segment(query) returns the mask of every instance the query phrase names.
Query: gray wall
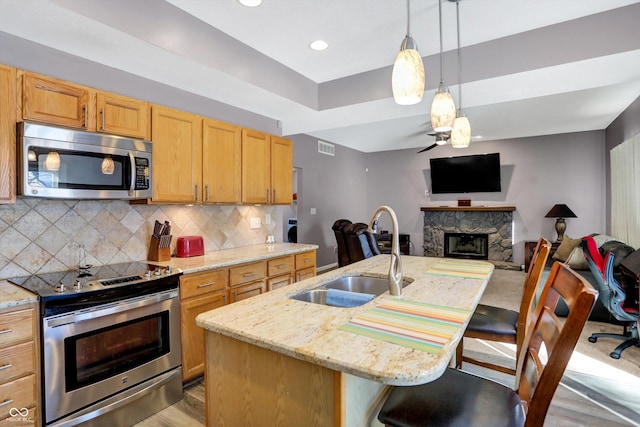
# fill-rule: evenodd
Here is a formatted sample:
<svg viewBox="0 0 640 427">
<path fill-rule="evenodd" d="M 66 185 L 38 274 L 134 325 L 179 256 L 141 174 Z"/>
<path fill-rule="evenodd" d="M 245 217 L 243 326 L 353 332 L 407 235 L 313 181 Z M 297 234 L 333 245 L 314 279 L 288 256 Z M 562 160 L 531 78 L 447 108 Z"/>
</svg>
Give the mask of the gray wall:
<svg viewBox="0 0 640 427">
<path fill-rule="evenodd" d="M 299 242 L 319 244 L 318 266 L 337 260 L 333 251 L 336 242 L 330 227 L 336 219 L 344 218 L 366 222 L 377 207 L 384 204 L 392 207 L 397 214 L 401 233 L 410 234 L 416 255 L 422 255 L 422 206 L 455 206 L 458 199 L 470 198 L 473 205 L 516 205 L 514 216 L 514 262 L 523 263 L 524 255 L 523 242 L 544 236 L 555 242 L 554 220 L 543 217 L 555 203 L 566 203 L 579 217 L 567 220 L 567 235 L 574 237 L 596 232 L 605 233 L 605 206 L 599 202 L 605 196 L 604 167 L 604 131 L 586 132 L 509 140 L 474 142 L 469 149 L 458 150 L 446 145 L 418 155 L 416 149 L 363 154 L 337 145 L 335 158 L 317 153 L 317 139 L 304 135 L 294 135 L 294 165 L 304 171 L 304 188 L 300 191 L 305 209 L 299 208 Z M 429 158 L 500 152 L 503 191 L 499 193 L 475 193 L 455 195 L 430 195 Z M 380 227 L 390 229 L 390 222 L 382 215 Z M 316 216 L 309 216 L 309 207 L 317 207 Z"/>
</svg>

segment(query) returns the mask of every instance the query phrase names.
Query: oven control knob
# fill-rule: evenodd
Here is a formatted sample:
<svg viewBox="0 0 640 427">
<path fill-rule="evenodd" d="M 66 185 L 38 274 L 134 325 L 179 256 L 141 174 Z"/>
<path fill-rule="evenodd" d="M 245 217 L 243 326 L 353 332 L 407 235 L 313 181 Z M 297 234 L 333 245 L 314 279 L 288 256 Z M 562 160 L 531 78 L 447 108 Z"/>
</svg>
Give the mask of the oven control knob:
<svg viewBox="0 0 640 427">
<path fill-rule="evenodd" d="M 83 286 L 80 280 L 76 280 L 75 284 L 74 284 L 73 288 L 75 291 L 79 291 L 81 290 Z"/>
<path fill-rule="evenodd" d="M 171 266 L 167 266 L 165 270 L 165 274 L 170 275 L 168 274 L 172 274 L 172 271 Z"/>
<path fill-rule="evenodd" d="M 62 293 L 66 291 L 66 286 L 62 283 L 59 284 L 54 287 L 55 292 Z"/>
<path fill-rule="evenodd" d="M 162 273 L 160 268 L 159 268 L 155 270 L 154 273 L 155 276 L 160 276 Z"/>
<path fill-rule="evenodd" d="M 144 275 L 145 275 L 146 278 L 150 278 L 151 276 L 151 270 L 147 270 Z"/>
</svg>

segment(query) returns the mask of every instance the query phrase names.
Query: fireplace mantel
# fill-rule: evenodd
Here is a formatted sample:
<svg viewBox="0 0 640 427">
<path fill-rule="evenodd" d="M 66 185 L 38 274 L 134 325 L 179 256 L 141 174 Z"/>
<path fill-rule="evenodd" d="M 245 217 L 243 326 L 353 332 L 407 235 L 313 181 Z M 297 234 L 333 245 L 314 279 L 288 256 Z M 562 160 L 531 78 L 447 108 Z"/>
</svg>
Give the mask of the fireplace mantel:
<svg viewBox="0 0 640 427">
<path fill-rule="evenodd" d="M 427 207 L 422 207 L 420 211 L 485 211 L 492 211 L 499 212 L 510 211 L 512 212 L 516 210 L 516 206 L 431 206 Z"/>
</svg>

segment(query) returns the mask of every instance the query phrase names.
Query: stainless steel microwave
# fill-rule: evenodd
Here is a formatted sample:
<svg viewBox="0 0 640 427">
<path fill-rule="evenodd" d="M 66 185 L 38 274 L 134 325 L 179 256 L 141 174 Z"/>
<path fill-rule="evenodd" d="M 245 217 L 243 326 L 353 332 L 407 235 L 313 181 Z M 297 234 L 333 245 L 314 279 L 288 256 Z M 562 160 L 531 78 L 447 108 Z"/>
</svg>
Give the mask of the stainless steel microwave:
<svg viewBox="0 0 640 427">
<path fill-rule="evenodd" d="M 18 123 L 18 194 L 34 197 L 71 199 L 142 199 L 151 197 L 151 175 L 152 145 L 150 141 L 137 140 L 124 137 L 87 132 L 27 122 Z"/>
</svg>

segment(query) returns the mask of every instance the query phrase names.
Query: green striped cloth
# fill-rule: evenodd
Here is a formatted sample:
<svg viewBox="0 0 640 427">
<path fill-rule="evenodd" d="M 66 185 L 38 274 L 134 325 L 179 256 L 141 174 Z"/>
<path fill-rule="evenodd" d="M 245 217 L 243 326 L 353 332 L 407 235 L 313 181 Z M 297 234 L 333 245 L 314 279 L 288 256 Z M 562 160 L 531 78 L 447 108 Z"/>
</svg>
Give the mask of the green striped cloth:
<svg viewBox="0 0 640 427">
<path fill-rule="evenodd" d="M 476 279 L 485 280 L 494 267 L 490 264 L 484 263 L 479 263 L 471 261 L 455 260 L 442 260 L 426 271 L 426 274 L 445 276 L 452 276 Z"/>
<path fill-rule="evenodd" d="M 375 308 L 356 316 L 347 323 L 339 327 L 339 329 L 372 338 L 428 352 L 437 355 L 441 349 L 451 338 L 471 314 L 471 310 L 459 309 L 396 298 L 378 304 Z"/>
</svg>

